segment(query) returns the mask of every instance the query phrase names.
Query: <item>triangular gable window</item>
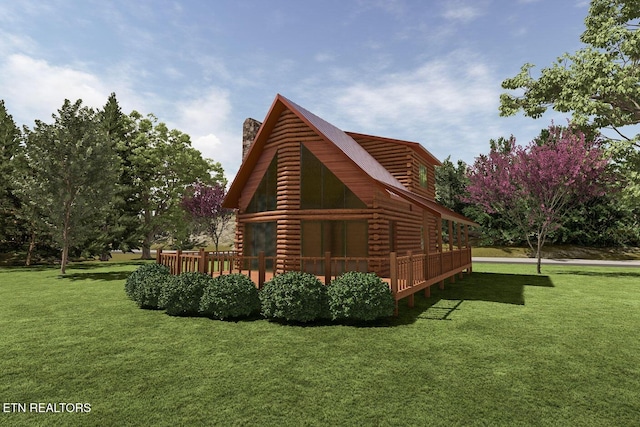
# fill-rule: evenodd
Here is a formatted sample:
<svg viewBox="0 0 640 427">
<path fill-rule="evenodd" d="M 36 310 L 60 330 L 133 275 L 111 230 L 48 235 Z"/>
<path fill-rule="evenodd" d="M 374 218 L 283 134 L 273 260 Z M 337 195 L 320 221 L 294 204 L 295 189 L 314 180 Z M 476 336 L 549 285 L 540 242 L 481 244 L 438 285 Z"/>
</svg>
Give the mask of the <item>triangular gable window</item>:
<svg viewBox="0 0 640 427">
<path fill-rule="evenodd" d="M 277 155 L 276 153 L 270 164 L 246 210 L 247 213 L 253 213 L 276 210 L 277 198 Z"/>
<path fill-rule="evenodd" d="M 323 164 L 305 146 L 301 144 L 301 209 L 363 209 L 367 206 Z"/>
</svg>

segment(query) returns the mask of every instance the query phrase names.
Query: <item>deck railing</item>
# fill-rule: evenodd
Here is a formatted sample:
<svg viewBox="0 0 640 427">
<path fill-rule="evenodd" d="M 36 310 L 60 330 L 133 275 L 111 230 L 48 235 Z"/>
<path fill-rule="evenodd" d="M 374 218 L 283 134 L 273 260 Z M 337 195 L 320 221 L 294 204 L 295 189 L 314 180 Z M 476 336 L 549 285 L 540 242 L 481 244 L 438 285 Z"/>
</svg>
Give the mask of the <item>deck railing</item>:
<svg viewBox="0 0 640 427">
<path fill-rule="evenodd" d="M 184 272 L 200 272 L 214 276 L 223 274 L 240 273 L 257 278 L 257 285 L 261 289 L 268 277 L 288 271 L 302 271 L 324 278 L 324 283 L 329 284 L 332 280 L 346 271 L 376 272 L 388 283 L 396 301 L 409 296 L 411 306 L 413 301 L 413 294 L 423 289 L 428 296 L 430 286 L 436 283 L 442 288 L 447 277 L 454 281 L 456 274 L 461 275 L 463 271 L 472 272 L 471 247 L 427 254 L 414 254 L 410 252 L 403 256 L 398 256 L 393 251 L 388 258 L 352 257 L 333 257 L 329 251 L 322 257 L 307 257 L 287 258 L 286 262 L 278 263 L 277 257 L 267 256 L 262 252 L 257 256 L 246 256 L 234 251 L 220 252 L 212 252 L 202 249 L 198 251 L 157 251 L 157 263 L 167 266 L 174 275 Z"/>
</svg>

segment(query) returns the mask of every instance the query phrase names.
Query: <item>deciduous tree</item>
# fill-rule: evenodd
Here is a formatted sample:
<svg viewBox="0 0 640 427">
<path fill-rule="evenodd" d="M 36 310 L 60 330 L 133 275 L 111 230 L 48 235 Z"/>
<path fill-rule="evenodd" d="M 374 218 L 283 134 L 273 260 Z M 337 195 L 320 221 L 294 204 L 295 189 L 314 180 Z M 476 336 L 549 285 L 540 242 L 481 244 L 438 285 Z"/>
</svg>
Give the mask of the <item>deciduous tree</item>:
<svg viewBox="0 0 640 427">
<path fill-rule="evenodd" d="M 217 251 L 218 251 L 220 238 L 226 226 L 233 217 L 233 210 L 221 207 L 226 193 L 225 187 L 219 183 L 208 185 L 201 183 L 194 183 L 188 190 L 182 201 L 182 206 L 189 214 L 194 224 L 197 231 L 203 232 L 212 237 Z"/>
<path fill-rule="evenodd" d="M 518 227 L 537 258 L 537 272 L 541 273 L 541 251 L 549 233 L 562 223 L 563 217 L 570 207 L 604 194 L 608 182 L 607 169 L 608 160 L 605 156 L 599 140 L 586 140 L 583 133 L 572 126 L 566 128 L 551 126 L 548 133 L 548 140 L 542 144 L 538 141 L 533 141 L 526 147 L 516 146 L 514 137 L 499 144 L 492 144 L 490 153 L 477 158 L 469 173 L 469 202 L 482 206 L 487 213 L 498 213 Z"/>
<path fill-rule="evenodd" d="M 625 181 L 621 196 L 634 218 L 631 222 L 640 222 L 640 135 L 629 134 L 637 129 L 627 126 L 640 124 L 640 35 L 639 31 L 640 3 L 636 0 L 592 0 L 585 22 L 586 28 L 580 39 L 586 46 L 572 54 L 565 53 L 550 66 L 541 70 L 538 78 L 531 75 L 534 65 L 529 63 L 523 65 L 520 72 L 515 77 L 507 79 L 502 83 L 503 88 L 519 92 L 501 94 L 500 114 L 506 116 L 513 115 L 520 111 L 531 118 L 539 118 L 549 107 L 561 112 L 572 112 L 574 123 L 591 126 L 597 129 L 609 128 L 615 131 L 619 138 L 610 138 L 610 153 Z"/>
<path fill-rule="evenodd" d="M 151 114 L 145 117 L 135 111 L 130 114 L 132 127 L 130 136 L 132 148 L 130 158 L 134 188 L 140 208 L 140 230 L 143 237 L 142 244 L 142 257 L 146 259 L 151 258 L 150 249 L 157 236 L 164 231 L 173 229 L 172 221 L 180 220 L 181 201 L 186 188 L 195 181 L 207 184 L 224 181 L 223 170 L 219 163 L 203 158 L 200 152 L 191 146 L 190 136 L 175 129 L 171 130 Z"/>
</svg>

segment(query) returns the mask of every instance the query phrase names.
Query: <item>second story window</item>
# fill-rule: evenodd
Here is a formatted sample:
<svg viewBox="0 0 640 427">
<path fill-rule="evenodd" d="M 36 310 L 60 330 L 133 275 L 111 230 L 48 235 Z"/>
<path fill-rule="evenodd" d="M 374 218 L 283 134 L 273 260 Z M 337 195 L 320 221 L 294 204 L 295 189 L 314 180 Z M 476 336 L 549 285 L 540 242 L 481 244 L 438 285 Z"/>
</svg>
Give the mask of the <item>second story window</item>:
<svg viewBox="0 0 640 427">
<path fill-rule="evenodd" d="M 427 168 L 426 166 L 421 164 L 419 168 L 419 174 L 420 186 L 423 188 L 427 188 L 428 184 L 428 173 Z"/>
</svg>

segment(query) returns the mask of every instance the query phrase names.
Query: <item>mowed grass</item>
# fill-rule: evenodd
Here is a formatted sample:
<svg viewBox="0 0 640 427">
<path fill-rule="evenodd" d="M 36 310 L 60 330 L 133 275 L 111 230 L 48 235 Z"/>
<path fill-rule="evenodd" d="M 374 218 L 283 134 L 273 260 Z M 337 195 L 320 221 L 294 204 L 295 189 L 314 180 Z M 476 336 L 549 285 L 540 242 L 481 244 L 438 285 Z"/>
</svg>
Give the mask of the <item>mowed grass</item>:
<svg viewBox="0 0 640 427">
<path fill-rule="evenodd" d="M 401 304 L 400 317 L 368 327 L 348 325 L 286 325 L 260 320 L 232 322 L 166 316 L 165 312 L 141 310 L 123 294 L 124 278 L 138 265 L 126 262 L 105 264 L 95 263 L 71 265 L 68 276 L 60 279 L 57 268 L 0 268 L 0 403 L 90 403 L 91 413 L 0 413 L 0 425 L 113 425 L 330 426 L 351 425 L 565 425 L 570 426 L 637 425 L 640 415 L 640 269 L 545 267 L 543 276 L 533 275 L 533 266 L 476 264 L 474 273 L 441 290 L 434 288 L 430 299 L 418 295 L 414 309 Z"/>
</svg>

